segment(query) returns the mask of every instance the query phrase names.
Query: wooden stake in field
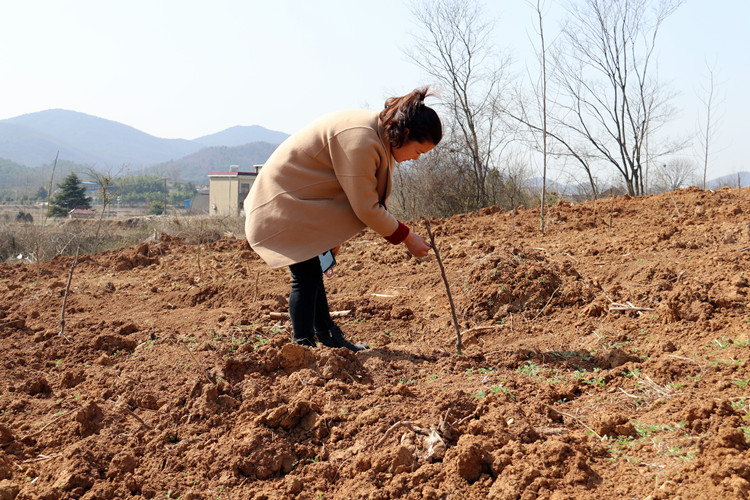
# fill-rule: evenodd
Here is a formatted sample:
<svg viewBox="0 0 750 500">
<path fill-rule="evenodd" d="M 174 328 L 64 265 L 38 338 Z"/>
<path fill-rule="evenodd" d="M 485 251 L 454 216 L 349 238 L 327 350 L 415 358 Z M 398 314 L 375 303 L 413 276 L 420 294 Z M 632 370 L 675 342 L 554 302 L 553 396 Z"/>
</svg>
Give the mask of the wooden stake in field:
<svg viewBox="0 0 750 500">
<path fill-rule="evenodd" d="M 457 354 L 461 356 L 461 336 L 454 304 L 449 284 L 441 258 L 436 244 L 434 238 L 429 221 L 425 218 L 424 221 L 430 239 L 431 245 L 436 257 L 446 289 L 451 310 L 452 318 L 457 338 L 456 342 Z"/>
</svg>

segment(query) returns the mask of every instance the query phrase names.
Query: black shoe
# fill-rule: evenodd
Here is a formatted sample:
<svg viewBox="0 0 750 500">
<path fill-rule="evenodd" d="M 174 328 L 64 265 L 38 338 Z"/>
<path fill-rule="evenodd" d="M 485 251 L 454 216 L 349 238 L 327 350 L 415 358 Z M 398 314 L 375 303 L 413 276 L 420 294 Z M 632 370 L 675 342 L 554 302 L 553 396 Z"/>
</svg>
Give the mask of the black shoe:
<svg viewBox="0 0 750 500">
<path fill-rule="evenodd" d="M 354 344 L 345 339 L 341 330 L 338 326 L 334 325 L 326 332 L 317 332 L 316 334 L 320 343 L 328 347 L 335 348 L 344 347 L 354 352 L 356 352 L 367 349 L 370 349 L 370 346 L 366 344 Z"/>
<path fill-rule="evenodd" d="M 295 338 L 293 339 L 296 344 L 311 347 L 316 347 L 316 343 L 315 343 L 314 339 L 304 338 Z"/>
</svg>

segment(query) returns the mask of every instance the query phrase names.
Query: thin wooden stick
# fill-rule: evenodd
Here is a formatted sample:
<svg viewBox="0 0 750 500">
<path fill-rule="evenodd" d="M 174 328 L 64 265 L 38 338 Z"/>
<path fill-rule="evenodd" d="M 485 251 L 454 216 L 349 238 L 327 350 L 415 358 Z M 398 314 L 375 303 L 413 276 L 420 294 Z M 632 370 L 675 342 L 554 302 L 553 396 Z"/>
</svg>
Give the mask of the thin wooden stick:
<svg viewBox="0 0 750 500">
<path fill-rule="evenodd" d="M 537 319 L 540 316 L 550 303 L 553 298 L 558 290 L 560 290 L 558 286 L 553 292 L 547 302 L 543 307 L 532 320 L 532 321 Z"/>
<path fill-rule="evenodd" d="M 290 318 L 289 312 L 270 312 L 267 316 L 271 319 L 276 319 L 281 320 Z M 343 317 L 351 315 L 352 310 L 343 310 L 339 311 L 331 311 L 330 314 L 331 318 L 338 317 Z"/>
<path fill-rule="evenodd" d="M 56 458 L 63 456 L 62 452 L 51 456 L 40 454 L 37 458 L 24 460 L 22 463 L 32 463 L 45 460 Z"/>
<path fill-rule="evenodd" d="M 153 427 L 147 423 L 139 416 L 133 411 L 129 408 L 128 404 L 122 401 L 119 401 L 116 403 L 109 402 L 113 404 L 116 408 L 121 410 L 134 418 L 143 426 L 149 429 L 149 430 L 153 430 Z"/>
<path fill-rule="evenodd" d="M 677 213 L 677 216 L 681 218 L 681 214 L 677 205 L 674 197 L 672 191 L 669 191 L 669 195 Z"/>
<path fill-rule="evenodd" d="M 563 412 L 548 405 L 544 405 L 548 408 L 560 414 L 561 415 L 566 416 L 576 421 L 585 428 L 594 434 L 601 441 L 603 438 L 595 431 L 581 420 L 574 416 Z"/>
<path fill-rule="evenodd" d="M 43 212 L 41 234 L 41 238 L 36 241 L 35 255 L 37 267 L 37 273 L 38 283 L 40 280 L 40 263 L 41 259 L 40 252 L 40 246 L 43 246 L 45 237 L 46 227 L 52 196 L 52 190 L 54 178 L 54 175 L 59 156 L 59 151 L 58 151 L 55 158 L 52 169 L 48 193 L 46 211 Z"/>
<path fill-rule="evenodd" d="M 479 326 L 473 327 L 467 330 L 464 330 L 461 334 L 462 336 L 469 333 L 477 331 L 489 330 L 494 329 L 499 329 L 504 327 L 504 325 L 488 325 L 484 326 Z"/>
<path fill-rule="evenodd" d="M 391 433 L 392 431 L 401 426 L 404 426 L 416 433 L 427 435 L 429 435 L 429 430 L 425 429 L 414 424 L 410 421 L 399 421 L 392 425 L 384 434 L 378 441 L 375 445 L 375 447 L 379 446 Z"/>
<path fill-rule="evenodd" d="M 199 368 L 202 369 L 204 375 L 211 385 L 216 385 L 216 382 L 213 381 L 208 374 L 208 371 L 204 368 L 203 364 L 199 362 L 187 345 L 183 344 L 181 344 L 185 349 Z"/>
<path fill-rule="evenodd" d="M 653 308 L 643 307 L 639 307 L 632 305 L 626 305 L 614 303 L 609 307 L 609 311 L 653 311 Z"/>
<path fill-rule="evenodd" d="M 49 426 L 61 419 L 73 413 L 73 411 L 69 411 L 60 415 L 49 422 L 42 427 L 38 430 L 31 434 L 29 434 L 21 438 L 20 441 L 24 441 L 25 439 L 30 438 L 36 436 L 40 434 Z"/>
<path fill-rule="evenodd" d="M 76 252 L 75 257 L 71 266 L 65 291 L 61 312 L 61 329 L 58 335 L 64 337 L 65 323 L 65 310 L 70 287 L 74 270 L 77 264 L 80 250 L 80 246 L 78 246 Z"/>
<path fill-rule="evenodd" d="M 446 273 L 436 244 L 434 238 L 429 221 L 425 218 L 424 222 L 437 260 L 446 289 L 451 309 L 452 318 L 457 338 L 456 342 L 457 354 L 461 356 L 461 335 L 456 313 L 455 307 Z"/>
</svg>

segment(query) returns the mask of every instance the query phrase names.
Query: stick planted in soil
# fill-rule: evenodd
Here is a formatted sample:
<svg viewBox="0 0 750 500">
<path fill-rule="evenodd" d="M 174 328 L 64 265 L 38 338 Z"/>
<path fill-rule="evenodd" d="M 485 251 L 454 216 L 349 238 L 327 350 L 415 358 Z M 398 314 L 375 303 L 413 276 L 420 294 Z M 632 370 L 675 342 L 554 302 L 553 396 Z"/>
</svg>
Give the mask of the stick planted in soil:
<svg viewBox="0 0 750 500">
<path fill-rule="evenodd" d="M 73 262 L 70 269 L 66 287 L 61 311 L 61 329 L 58 335 L 64 337 L 65 323 L 65 312 L 66 304 L 69 292 L 72 279 L 73 273 L 78 261 L 80 246 L 77 246 L 76 253 Z"/>
<path fill-rule="evenodd" d="M 449 284 L 441 258 L 436 244 L 434 238 L 429 221 L 425 218 L 424 222 L 430 239 L 431 245 L 434 251 L 441 273 L 443 281 L 445 285 L 451 309 L 452 318 L 457 338 L 456 342 L 457 354 L 461 356 L 461 335 L 454 304 Z"/>
</svg>

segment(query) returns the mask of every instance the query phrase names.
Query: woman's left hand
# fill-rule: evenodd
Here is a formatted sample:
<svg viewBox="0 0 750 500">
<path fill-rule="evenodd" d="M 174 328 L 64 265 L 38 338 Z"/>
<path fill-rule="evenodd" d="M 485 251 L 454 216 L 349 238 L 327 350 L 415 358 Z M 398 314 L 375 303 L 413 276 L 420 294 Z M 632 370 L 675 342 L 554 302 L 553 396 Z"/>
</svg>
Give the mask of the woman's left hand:
<svg viewBox="0 0 750 500">
<path fill-rule="evenodd" d="M 341 247 L 340 245 L 337 246 L 331 249 L 332 252 L 334 256 L 338 256 L 337 255 Z"/>
</svg>

